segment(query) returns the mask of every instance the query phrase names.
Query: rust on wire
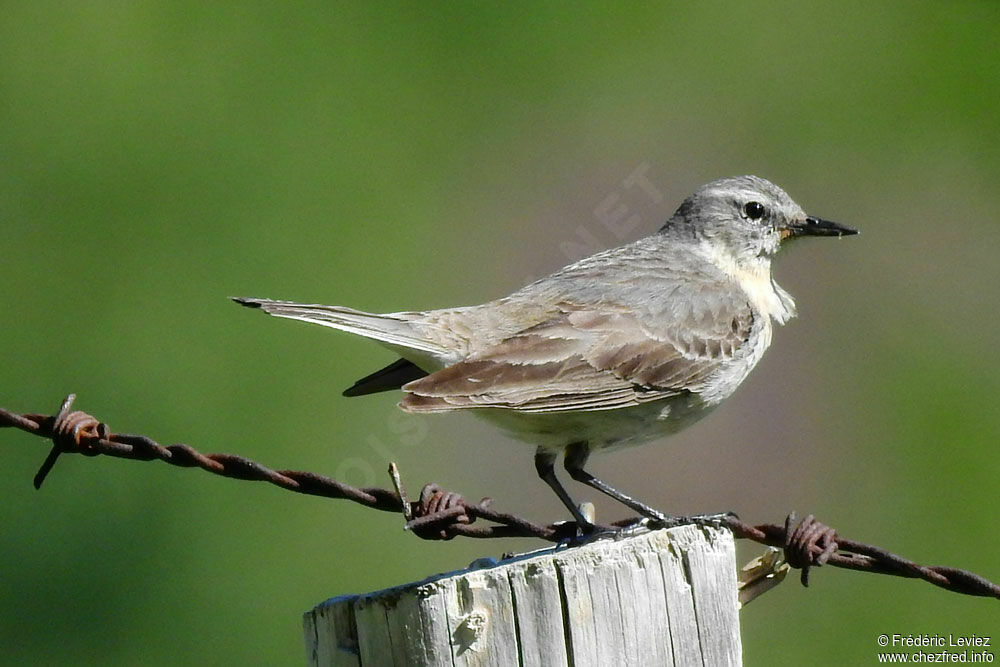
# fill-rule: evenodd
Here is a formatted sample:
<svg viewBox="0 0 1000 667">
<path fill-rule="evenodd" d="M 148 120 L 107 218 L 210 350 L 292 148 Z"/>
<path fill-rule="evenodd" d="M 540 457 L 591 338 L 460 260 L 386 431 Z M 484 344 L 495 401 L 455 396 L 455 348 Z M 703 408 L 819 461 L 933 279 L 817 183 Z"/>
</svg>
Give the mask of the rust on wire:
<svg viewBox="0 0 1000 667">
<path fill-rule="evenodd" d="M 274 470 L 248 458 L 230 454 L 204 454 L 183 443 L 164 446 L 145 436 L 112 433 L 108 426 L 84 412 L 71 410 L 75 395 L 66 396 L 55 416 L 30 413 L 20 415 L 0 408 L 0 427 L 13 427 L 52 441 L 52 447 L 34 479 L 34 486 L 39 489 L 62 454 L 102 455 L 143 461 L 158 460 L 180 467 L 197 467 L 213 474 L 246 481 L 263 481 L 297 493 L 352 501 L 374 509 L 403 514 L 406 529 L 423 539 L 446 540 L 458 536 L 478 538 L 533 537 L 557 543 L 578 538 L 578 528 L 572 520 L 543 525 L 493 509 L 489 497 L 473 503 L 432 483 L 424 486 L 417 501 L 409 501 L 395 463 L 389 467 L 394 490 L 374 487 L 358 488 L 315 473 L 289 470 Z M 1000 586 L 972 572 L 944 566 L 923 566 L 878 547 L 844 538 L 809 514 L 797 523 L 792 512 L 781 525 L 770 524 L 750 525 L 733 515 L 679 521 L 726 526 L 739 538 L 782 549 L 788 564 L 801 570 L 801 584 L 808 585 L 810 569 L 822 565 L 909 578 L 918 578 L 948 590 L 969 595 L 1000 598 Z M 640 523 L 635 519 L 627 519 L 608 526 L 597 526 L 599 532 L 627 528 Z M 491 524 L 476 523 L 478 518 Z"/>
</svg>

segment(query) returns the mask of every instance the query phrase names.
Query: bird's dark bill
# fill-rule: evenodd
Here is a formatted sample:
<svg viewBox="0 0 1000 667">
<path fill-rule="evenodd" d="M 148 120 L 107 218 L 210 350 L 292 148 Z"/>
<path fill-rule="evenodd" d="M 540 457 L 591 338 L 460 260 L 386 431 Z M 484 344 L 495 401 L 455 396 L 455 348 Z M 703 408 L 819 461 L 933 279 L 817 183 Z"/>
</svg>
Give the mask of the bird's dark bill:
<svg viewBox="0 0 1000 667">
<path fill-rule="evenodd" d="M 831 221 L 809 216 L 803 221 L 790 224 L 782 230 L 782 238 L 802 236 L 835 236 L 854 235 L 859 233 L 859 230 Z"/>
</svg>

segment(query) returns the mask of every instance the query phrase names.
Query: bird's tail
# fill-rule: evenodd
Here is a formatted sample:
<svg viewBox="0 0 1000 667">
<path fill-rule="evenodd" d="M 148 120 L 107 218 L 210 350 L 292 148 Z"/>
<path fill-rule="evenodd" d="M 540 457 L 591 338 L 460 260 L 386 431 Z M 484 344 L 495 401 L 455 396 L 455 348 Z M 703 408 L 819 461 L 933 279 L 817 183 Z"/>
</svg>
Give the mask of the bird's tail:
<svg viewBox="0 0 1000 667">
<path fill-rule="evenodd" d="M 429 339 L 418 322 L 422 314 L 405 312 L 381 314 L 369 313 L 344 307 L 315 304 L 305 304 L 275 300 L 232 297 L 235 302 L 250 308 L 258 308 L 271 315 L 317 324 L 352 333 L 378 341 L 396 350 L 414 350 L 433 356 L 445 355 L 450 351 Z"/>
</svg>

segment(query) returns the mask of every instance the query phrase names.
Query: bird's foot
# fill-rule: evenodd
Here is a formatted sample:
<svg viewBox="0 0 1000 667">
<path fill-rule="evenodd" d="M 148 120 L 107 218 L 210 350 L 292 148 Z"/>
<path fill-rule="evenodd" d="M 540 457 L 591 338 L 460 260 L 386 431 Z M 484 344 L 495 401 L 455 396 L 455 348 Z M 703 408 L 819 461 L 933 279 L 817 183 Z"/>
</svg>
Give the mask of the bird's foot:
<svg viewBox="0 0 1000 667">
<path fill-rule="evenodd" d="M 659 529 L 666 529 L 689 525 L 720 527 L 726 524 L 729 519 L 738 517 L 735 512 L 729 511 L 717 513 L 711 513 L 686 516 L 679 516 L 669 515 L 654 511 L 652 515 L 634 521 L 630 526 L 644 525 L 652 530 Z"/>
<path fill-rule="evenodd" d="M 725 512 L 700 514 L 688 516 L 671 517 L 672 523 L 664 527 L 674 527 L 686 525 L 691 525 L 704 526 L 718 528 L 724 526 L 730 518 L 739 518 L 734 511 L 727 511 Z"/>
<path fill-rule="evenodd" d="M 730 519 L 739 519 L 738 515 L 733 511 L 725 511 L 725 512 L 695 515 L 690 518 L 692 524 L 718 528 L 726 525 Z"/>
</svg>

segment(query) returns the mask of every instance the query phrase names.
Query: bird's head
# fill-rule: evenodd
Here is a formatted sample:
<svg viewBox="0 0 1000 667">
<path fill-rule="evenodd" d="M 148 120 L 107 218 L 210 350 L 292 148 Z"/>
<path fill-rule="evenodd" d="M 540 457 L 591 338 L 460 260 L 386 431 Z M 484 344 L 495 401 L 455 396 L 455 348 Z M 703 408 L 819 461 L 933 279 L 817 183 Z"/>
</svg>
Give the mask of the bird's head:
<svg viewBox="0 0 1000 667">
<path fill-rule="evenodd" d="M 858 230 L 833 222 L 809 215 L 779 187 L 760 177 L 748 175 L 717 180 L 703 186 L 685 200 L 660 231 L 665 234 L 676 234 L 707 241 L 733 257 L 739 263 L 773 256 L 785 240 L 802 236 L 839 236 L 857 234 Z"/>
</svg>

